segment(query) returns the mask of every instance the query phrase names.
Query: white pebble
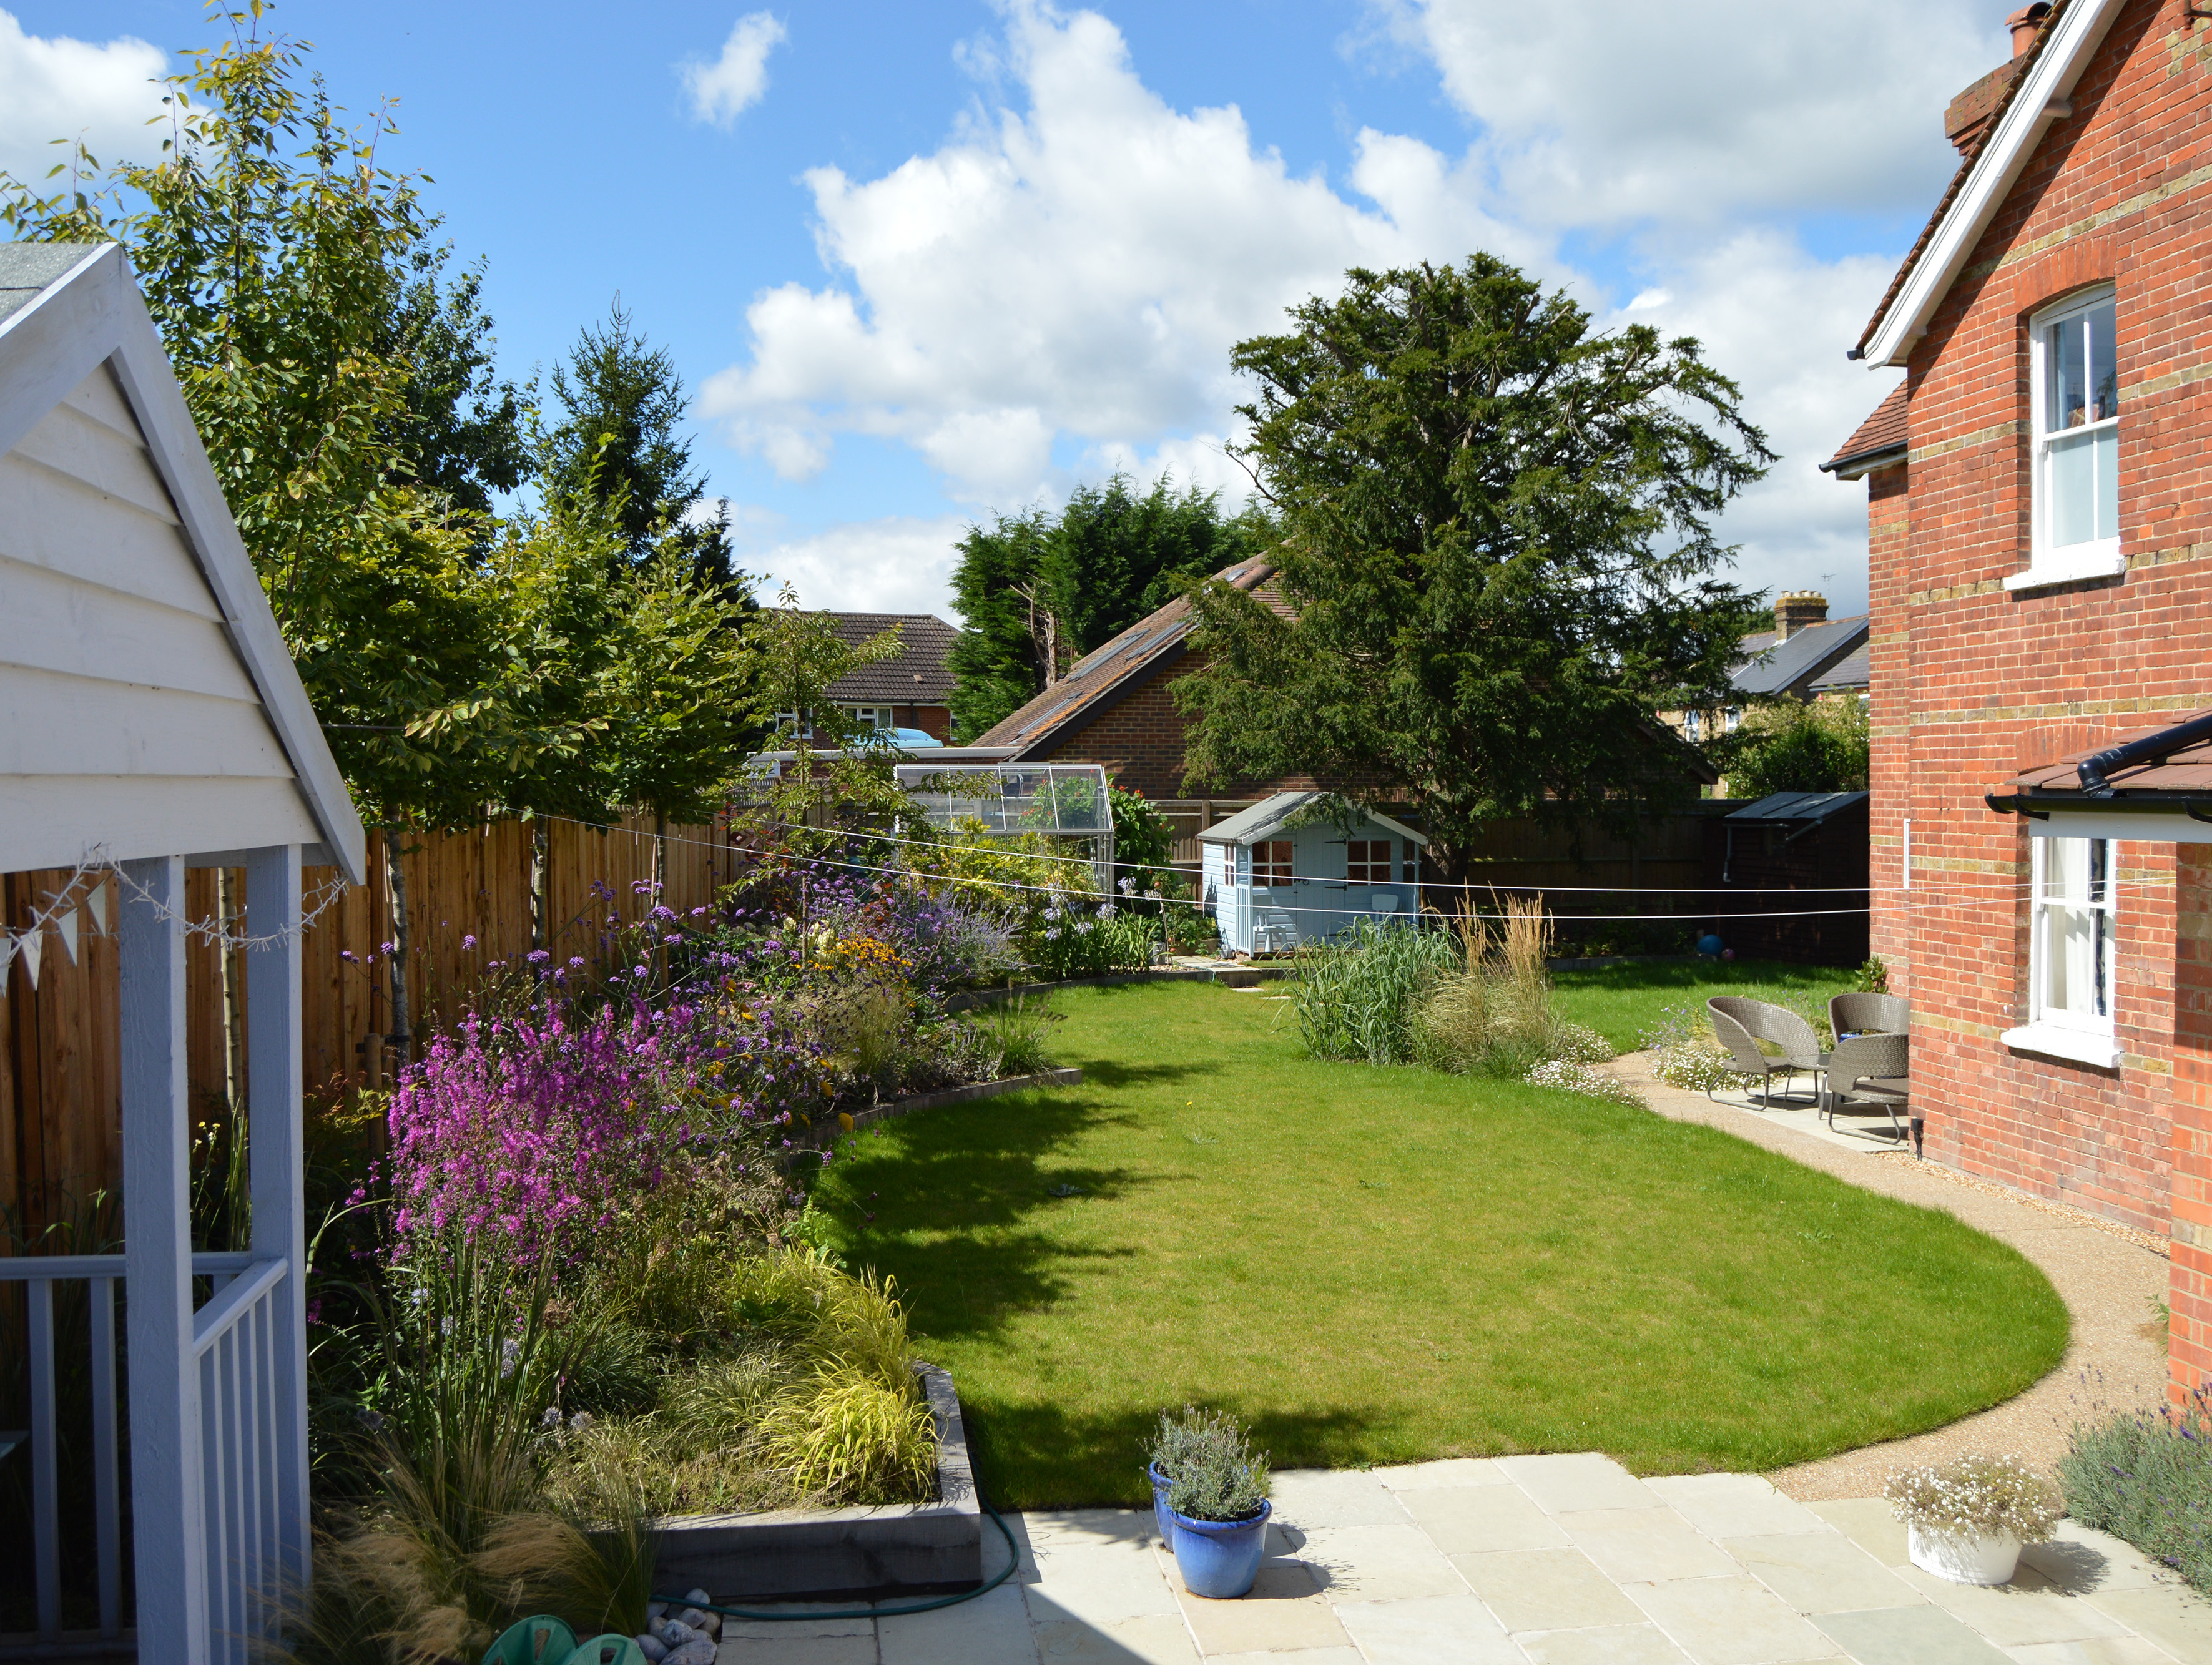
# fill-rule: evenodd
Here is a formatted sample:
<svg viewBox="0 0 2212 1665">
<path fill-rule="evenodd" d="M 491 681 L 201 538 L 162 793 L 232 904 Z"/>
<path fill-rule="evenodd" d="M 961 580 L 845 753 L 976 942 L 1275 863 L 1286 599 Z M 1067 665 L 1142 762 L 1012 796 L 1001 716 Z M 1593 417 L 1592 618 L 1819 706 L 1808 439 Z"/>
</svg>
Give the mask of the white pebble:
<svg viewBox="0 0 2212 1665">
<path fill-rule="evenodd" d="M 718 1652 L 717 1644 L 712 1638 L 697 1637 L 669 1652 L 663 1665 L 716 1665 Z"/>
<path fill-rule="evenodd" d="M 670 1650 L 673 1650 L 695 1639 L 696 1632 L 679 1619 L 671 1619 L 657 1627 L 655 1633 Z"/>
<path fill-rule="evenodd" d="M 716 1635 L 720 1628 L 720 1616 L 705 1612 L 696 1607 L 687 1607 L 678 1616 L 680 1621 L 701 1634 Z"/>
<path fill-rule="evenodd" d="M 649 1633 L 642 1633 L 634 1638 L 647 1659 L 653 1665 L 660 1665 L 666 1656 L 668 1650 L 659 1640 Z"/>
<path fill-rule="evenodd" d="M 696 1605 L 703 1605 L 711 1602 L 711 1598 L 708 1594 L 703 1588 L 696 1587 L 685 1593 L 684 1601 Z"/>
</svg>

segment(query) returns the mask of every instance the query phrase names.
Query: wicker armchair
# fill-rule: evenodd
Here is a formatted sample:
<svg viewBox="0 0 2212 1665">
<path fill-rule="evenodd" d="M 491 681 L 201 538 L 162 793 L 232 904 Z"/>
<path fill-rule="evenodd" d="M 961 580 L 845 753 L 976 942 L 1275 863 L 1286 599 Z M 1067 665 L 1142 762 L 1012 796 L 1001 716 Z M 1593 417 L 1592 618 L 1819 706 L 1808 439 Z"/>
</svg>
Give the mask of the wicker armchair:
<svg viewBox="0 0 2212 1665">
<path fill-rule="evenodd" d="M 1909 1002 L 1900 996 L 1868 993 L 1847 993 L 1831 997 L 1828 1006 L 1832 1030 L 1838 1040 L 1848 1034 L 1905 1034 L 1909 1030 L 1911 1012 Z"/>
<path fill-rule="evenodd" d="M 1904 1034 L 1869 1034 L 1839 1042 L 1830 1057 L 1826 1104 L 1831 1125 L 1837 1112 L 1861 1103 L 1890 1115 L 1899 1145 L 1907 1134 L 1899 1114 L 1909 1106 L 1909 1036 Z"/>
<path fill-rule="evenodd" d="M 1813 1030 L 1801 1017 L 1784 1007 L 1741 997 L 1714 997 L 1707 1001 L 1710 1021 L 1717 1036 L 1730 1054 L 1735 1073 L 1761 1077 L 1761 1105 L 1771 1104 L 1771 1074 L 1781 1072 L 1785 1077 L 1784 1093 L 1788 1093 L 1795 1073 L 1802 1071 L 1813 1075 L 1816 1096 L 1826 1062 Z M 1760 1049 L 1760 1041 L 1780 1048 L 1778 1054 L 1771 1056 Z"/>
</svg>

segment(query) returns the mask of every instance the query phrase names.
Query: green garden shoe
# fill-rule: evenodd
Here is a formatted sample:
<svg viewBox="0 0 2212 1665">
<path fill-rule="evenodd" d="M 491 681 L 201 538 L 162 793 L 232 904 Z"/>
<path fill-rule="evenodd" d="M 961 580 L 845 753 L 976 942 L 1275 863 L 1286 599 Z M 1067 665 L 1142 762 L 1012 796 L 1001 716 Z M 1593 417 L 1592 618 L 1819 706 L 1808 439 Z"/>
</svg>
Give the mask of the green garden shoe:
<svg viewBox="0 0 2212 1665">
<path fill-rule="evenodd" d="M 492 1645 L 483 1657 L 483 1665 L 563 1665 L 579 1651 L 572 1628 L 556 1616 L 540 1614 L 521 1619 L 508 1628 Z"/>
</svg>

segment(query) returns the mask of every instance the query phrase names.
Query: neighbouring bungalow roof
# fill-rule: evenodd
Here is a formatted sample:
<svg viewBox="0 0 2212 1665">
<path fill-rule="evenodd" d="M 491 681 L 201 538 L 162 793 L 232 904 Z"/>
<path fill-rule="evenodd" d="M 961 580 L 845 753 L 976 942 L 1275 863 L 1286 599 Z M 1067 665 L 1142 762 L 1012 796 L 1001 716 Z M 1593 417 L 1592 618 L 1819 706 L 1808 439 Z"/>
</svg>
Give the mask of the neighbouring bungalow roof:
<svg viewBox="0 0 2212 1665">
<path fill-rule="evenodd" d="M 1863 644 L 1817 678 L 1813 685 L 1816 693 L 1835 690 L 1867 690 L 1870 685 L 1870 650 L 1868 645 Z"/>
<path fill-rule="evenodd" d="M 1925 227 L 1899 270 L 1850 355 L 1877 365 L 1902 366 L 2052 121 L 2065 113 L 2073 87 L 2122 7 L 2123 0 L 2059 0 L 2045 17 Z"/>
<path fill-rule="evenodd" d="M 933 615 L 866 612 L 825 612 L 841 641 L 855 647 L 895 627 L 899 630 L 900 653 L 893 658 L 862 667 L 832 684 L 826 693 L 832 702 L 946 705 L 955 685 L 948 656 L 959 635 L 954 627 Z"/>
<path fill-rule="evenodd" d="M 1081 658 L 1064 677 L 979 737 L 978 744 L 1011 745 L 1027 754 L 1054 744 L 1091 722 L 1134 689 L 1184 655 L 1192 617 L 1188 599 L 1179 596 Z M 1259 592 L 1275 571 L 1271 563 L 1255 557 L 1223 569 L 1212 576 L 1239 589 Z M 1287 605 L 1270 592 L 1261 597 L 1275 611 L 1287 612 Z"/>
<path fill-rule="evenodd" d="M 1804 626 L 1778 645 L 1765 647 L 1773 641 L 1770 634 L 1758 648 L 1752 646 L 1758 638 L 1746 638 L 1746 647 L 1759 655 L 1733 675 L 1732 686 L 1748 696 L 1780 695 L 1827 672 L 1866 643 L 1869 631 L 1869 617 L 1862 614 Z"/>
<path fill-rule="evenodd" d="M 1821 471 L 1832 472 L 1840 480 L 1856 480 L 1887 464 L 1905 460 L 1909 453 L 1909 385 L 1902 380 L 1884 398 L 1831 459 L 1819 465 Z"/>
<path fill-rule="evenodd" d="M 1293 791 L 1277 793 L 1199 833 L 1200 842 L 1247 846 L 1277 834 L 1304 811 L 1329 795 L 1318 791 Z M 1358 811 L 1364 821 L 1377 824 L 1422 847 L 1429 845 L 1426 837 L 1390 817 L 1363 808 Z"/>
<path fill-rule="evenodd" d="M 1730 821 L 1765 821 L 1804 823 L 1823 822 L 1869 800 L 1870 793 L 1863 792 L 1779 793 L 1767 796 L 1730 813 L 1725 819 Z"/>
</svg>

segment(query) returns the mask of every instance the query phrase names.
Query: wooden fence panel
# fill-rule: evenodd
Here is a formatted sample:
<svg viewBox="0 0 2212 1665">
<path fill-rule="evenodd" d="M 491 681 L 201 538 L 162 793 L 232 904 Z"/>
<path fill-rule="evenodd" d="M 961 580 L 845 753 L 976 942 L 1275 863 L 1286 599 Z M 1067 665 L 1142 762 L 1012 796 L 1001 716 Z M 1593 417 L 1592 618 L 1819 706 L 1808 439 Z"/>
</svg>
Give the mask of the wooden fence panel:
<svg viewBox="0 0 2212 1665">
<path fill-rule="evenodd" d="M 32 1230 L 64 1215 L 94 1190 L 119 1191 L 118 970 L 113 927 L 120 899 L 111 879 L 100 931 L 81 935 L 75 962 L 49 930 L 35 988 L 21 955 L 9 965 L 0 1004 L 0 1200 Z M 532 949 L 532 825 L 509 819 L 463 833 L 410 838 L 403 858 L 411 936 L 408 986 L 416 1033 L 465 1002 L 490 963 L 520 958 Z M 559 820 L 545 823 L 550 945 L 562 955 L 593 953 L 609 915 L 634 922 L 648 906 L 657 838 L 665 843 L 665 901 L 680 912 L 708 903 L 732 872 L 722 827 L 655 826 L 635 816 L 607 830 Z M 307 931 L 301 956 L 307 1083 L 310 1092 L 360 1085 L 389 1024 L 390 890 L 384 840 L 372 834 L 368 884 L 340 891 Z M 195 937 L 187 946 L 188 1071 L 197 1104 L 209 1117 L 228 1114 L 220 948 Z M 18 931 L 70 875 L 50 872 L 0 875 L 0 910 Z M 219 874 L 195 869 L 186 876 L 190 917 L 211 920 L 219 911 Z M 302 877 L 310 902 L 338 878 L 335 869 L 308 867 Z"/>
</svg>

